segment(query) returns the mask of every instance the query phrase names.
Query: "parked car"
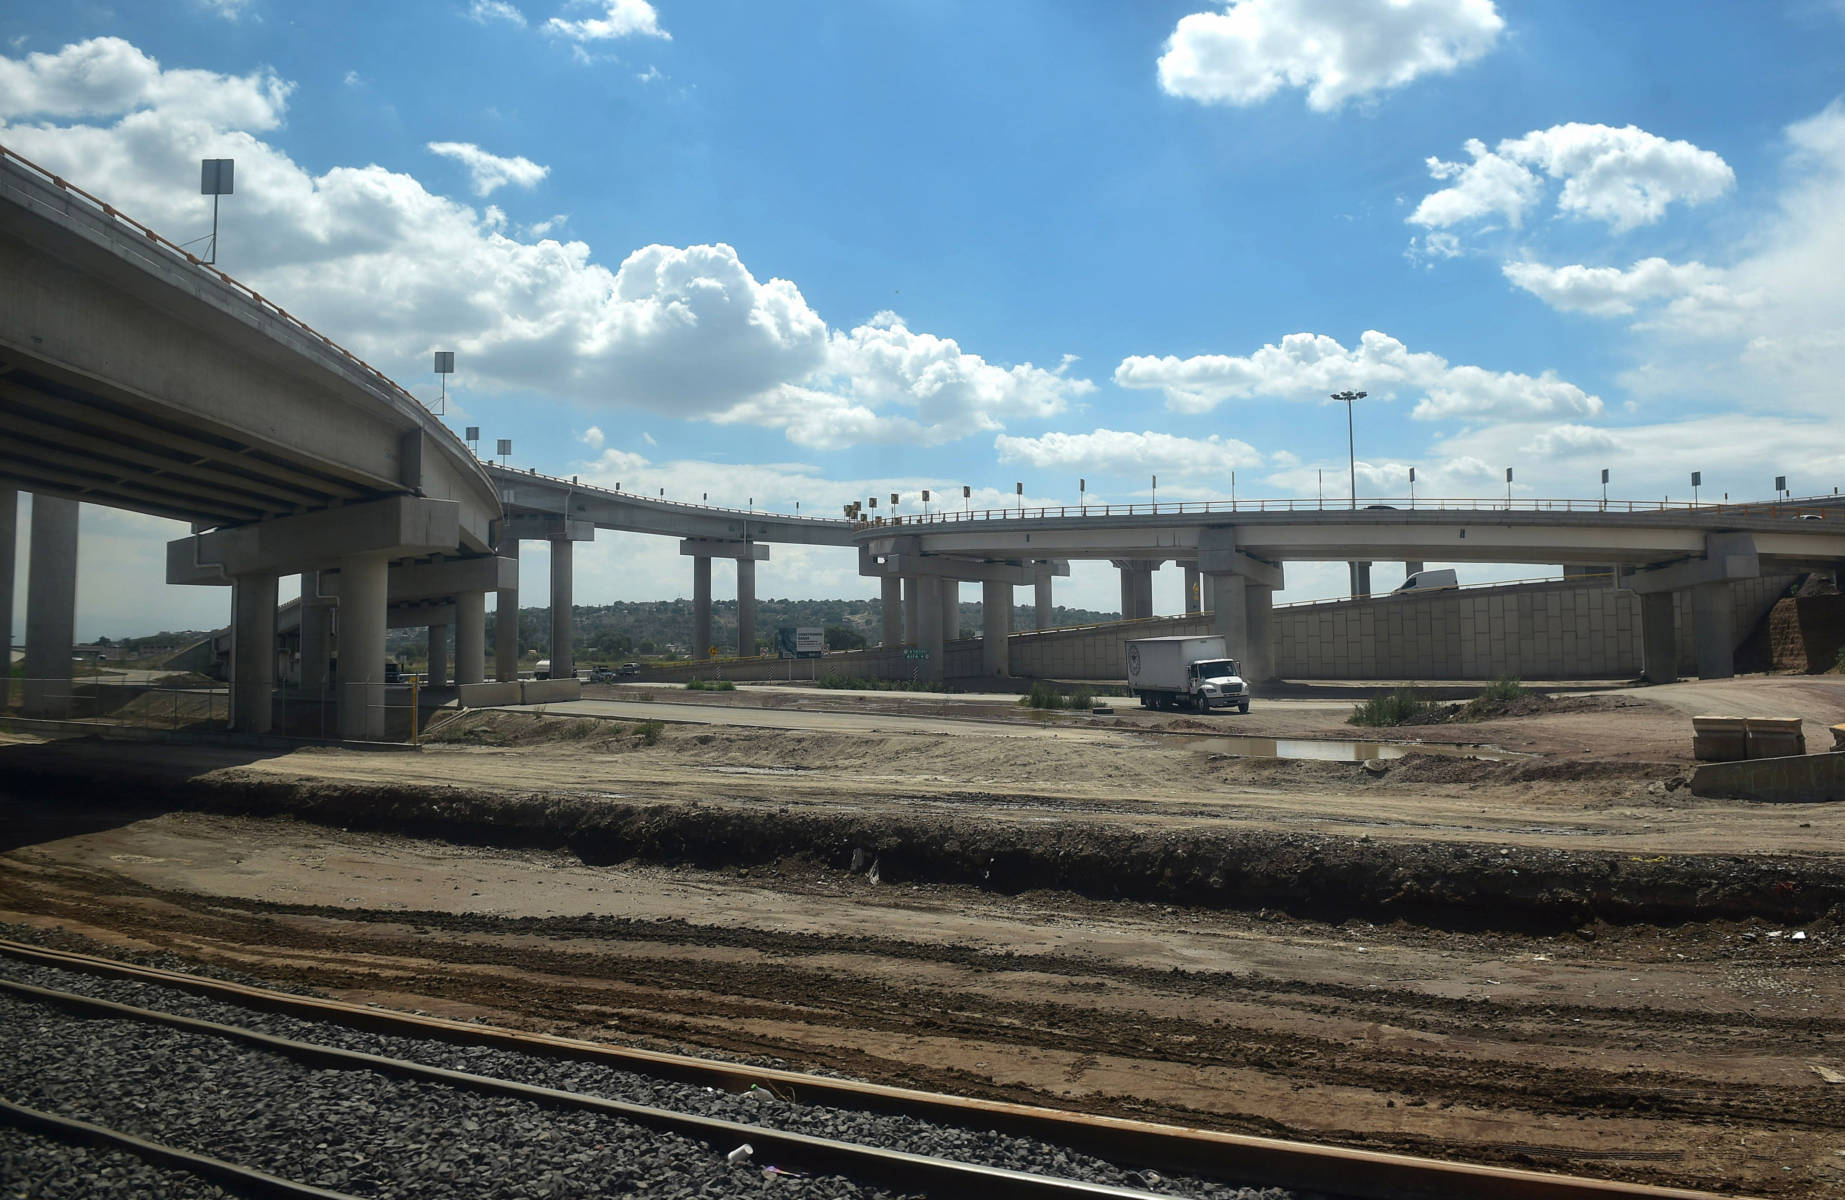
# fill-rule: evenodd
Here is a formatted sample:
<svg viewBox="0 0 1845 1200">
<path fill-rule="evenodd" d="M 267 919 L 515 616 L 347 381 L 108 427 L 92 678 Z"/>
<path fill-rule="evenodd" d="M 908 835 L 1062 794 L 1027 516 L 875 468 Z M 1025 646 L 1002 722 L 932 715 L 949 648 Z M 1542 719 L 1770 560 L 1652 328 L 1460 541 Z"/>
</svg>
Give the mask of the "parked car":
<svg viewBox="0 0 1845 1200">
<path fill-rule="evenodd" d="M 606 665 L 602 665 L 592 669 L 589 674 L 589 682 L 601 684 L 612 683 L 617 677 L 617 672 Z"/>
<path fill-rule="evenodd" d="M 641 667 L 640 663 L 630 662 L 621 665 L 616 672 L 617 676 L 628 677 L 638 676 L 641 672 Z"/>
</svg>

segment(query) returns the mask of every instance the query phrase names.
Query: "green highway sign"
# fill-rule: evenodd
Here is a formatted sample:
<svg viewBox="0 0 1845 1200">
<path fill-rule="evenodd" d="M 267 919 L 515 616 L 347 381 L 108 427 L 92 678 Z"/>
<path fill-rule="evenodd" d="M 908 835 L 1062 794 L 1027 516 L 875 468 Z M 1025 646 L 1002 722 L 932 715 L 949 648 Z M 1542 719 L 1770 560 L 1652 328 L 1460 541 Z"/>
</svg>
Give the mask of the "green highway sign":
<svg viewBox="0 0 1845 1200">
<path fill-rule="evenodd" d="M 927 660 L 930 656 L 930 652 L 925 649 L 906 649 L 903 656 L 907 660 Z"/>
</svg>

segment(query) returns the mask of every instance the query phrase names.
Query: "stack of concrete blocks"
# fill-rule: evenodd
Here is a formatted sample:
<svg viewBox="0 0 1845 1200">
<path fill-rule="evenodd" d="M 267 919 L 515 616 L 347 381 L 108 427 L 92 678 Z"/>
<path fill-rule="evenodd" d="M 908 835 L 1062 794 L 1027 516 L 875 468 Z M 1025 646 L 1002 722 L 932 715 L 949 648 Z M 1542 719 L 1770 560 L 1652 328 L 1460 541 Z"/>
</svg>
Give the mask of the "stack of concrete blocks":
<svg viewBox="0 0 1845 1200">
<path fill-rule="evenodd" d="M 1800 756 L 1806 752 L 1801 719 L 1797 717 L 1750 717 L 1706 715 L 1694 717 L 1694 756 L 1698 761 L 1721 762 Z"/>
</svg>

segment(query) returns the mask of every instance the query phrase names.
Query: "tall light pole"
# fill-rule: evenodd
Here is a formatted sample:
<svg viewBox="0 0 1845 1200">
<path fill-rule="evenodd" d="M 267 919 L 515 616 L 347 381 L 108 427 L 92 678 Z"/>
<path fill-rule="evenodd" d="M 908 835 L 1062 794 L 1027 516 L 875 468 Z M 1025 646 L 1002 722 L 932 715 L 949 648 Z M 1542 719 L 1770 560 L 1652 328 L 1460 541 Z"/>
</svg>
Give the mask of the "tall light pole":
<svg viewBox="0 0 1845 1200">
<path fill-rule="evenodd" d="M 1350 507 L 1356 509 L 1355 464 L 1355 440 L 1353 428 L 1352 404 L 1354 400 L 1366 398 L 1367 392 L 1347 390 L 1340 393 L 1331 394 L 1332 399 L 1345 401 L 1348 411 L 1348 467 L 1351 492 Z"/>
</svg>

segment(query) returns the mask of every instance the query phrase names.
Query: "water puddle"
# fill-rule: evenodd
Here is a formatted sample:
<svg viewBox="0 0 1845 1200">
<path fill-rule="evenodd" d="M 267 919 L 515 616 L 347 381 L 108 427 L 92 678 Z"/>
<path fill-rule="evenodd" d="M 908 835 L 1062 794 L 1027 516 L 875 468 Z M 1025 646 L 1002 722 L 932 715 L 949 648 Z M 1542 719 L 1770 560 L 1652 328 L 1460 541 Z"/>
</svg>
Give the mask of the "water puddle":
<svg viewBox="0 0 1845 1200">
<path fill-rule="evenodd" d="M 813 768 L 797 767 L 722 766 L 712 766 L 704 769 L 714 773 L 746 775 L 791 775 L 804 773 Z"/>
<path fill-rule="evenodd" d="M 1517 756 L 1494 747 L 1479 745 L 1413 744 L 1309 739 L 1286 739 L 1240 736 L 1206 736 L 1186 740 L 1188 748 L 1227 755 L 1341 762 L 1360 762 L 1372 759 L 1387 760 L 1400 758 L 1413 753 L 1494 761 L 1503 761 Z"/>
</svg>

